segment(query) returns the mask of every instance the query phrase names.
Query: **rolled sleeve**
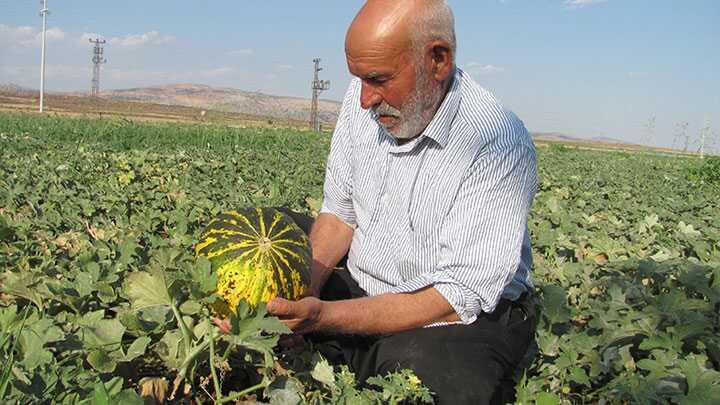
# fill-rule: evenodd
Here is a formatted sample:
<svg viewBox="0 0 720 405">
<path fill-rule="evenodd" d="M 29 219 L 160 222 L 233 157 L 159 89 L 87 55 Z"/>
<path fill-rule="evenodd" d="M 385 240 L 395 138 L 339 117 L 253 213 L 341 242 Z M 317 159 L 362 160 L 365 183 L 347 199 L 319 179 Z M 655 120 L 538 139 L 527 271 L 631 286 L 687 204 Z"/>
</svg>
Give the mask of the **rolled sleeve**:
<svg viewBox="0 0 720 405">
<path fill-rule="evenodd" d="M 396 287 L 393 292 L 409 292 L 432 286 L 448 301 L 464 324 L 471 324 L 481 312 L 490 313 L 495 309 L 505 288 L 512 280 L 521 262 L 521 251 L 527 225 L 527 217 L 536 189 L 536 165 L 534 148 L 531 144 L 518 143 L 511 146 L 487 152 L 477 158 L 464 179 L 455 199 L 443 222 L 440 232 L 440 259 L 435 271 L 421 275 Z"/>
<path fill-rule="evenodd" d="M 351 227 L 356 227 L 356 220 L 352 197 L 353 193 L 352 170 L 352 160 L 351 117 L 352 105 L 356 97 L 358 81 L 354 80 L 349 87 L 344 99 L 332 138 L 330 151 L 327 162 L 322 205 L 320 212 L 333 214 Z"/>
<path fill-rule="evenodd" d="M 394 288 L 392 293 L 408 293 L 432 286 L 444 297 L 458 315 L 462 323 L 469 324 L 475 321 L 481 308 L 475 306 L 477 301 L 473 292 L 464 287 L 461 283 L 454 279 L 451 272 L 439 270 L 431 273 L 422 275 Z"/>
</svg>

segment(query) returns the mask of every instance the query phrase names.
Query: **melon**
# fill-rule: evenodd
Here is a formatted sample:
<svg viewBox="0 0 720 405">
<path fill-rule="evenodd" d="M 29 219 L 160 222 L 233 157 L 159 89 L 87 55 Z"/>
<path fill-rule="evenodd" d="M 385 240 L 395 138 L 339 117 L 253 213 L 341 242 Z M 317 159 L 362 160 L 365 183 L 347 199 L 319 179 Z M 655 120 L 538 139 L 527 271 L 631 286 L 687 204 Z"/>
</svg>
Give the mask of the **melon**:
<svg viewBox="0 0 720 405">
<path fill-rule="evenodd" d="M 311 247 L 307 236 L 289 216 L 275 209 L 269 208 L 255 208 L 222 213 L 212 220 L 204 230 L 195 249 L 196 255 L 208 258 L 218 277 L 217 292 L 225 301 L 226 308 L 215 306 L 215 312 L 226 313 L 228 308 L 235 309 L 240 301 L 245 300 L 252 308 L 261 302 L 265 303 L 276 297 L 280 297 L 292 300 L 300 299 L 309 287 L 310 281 Z"/>
</svg>

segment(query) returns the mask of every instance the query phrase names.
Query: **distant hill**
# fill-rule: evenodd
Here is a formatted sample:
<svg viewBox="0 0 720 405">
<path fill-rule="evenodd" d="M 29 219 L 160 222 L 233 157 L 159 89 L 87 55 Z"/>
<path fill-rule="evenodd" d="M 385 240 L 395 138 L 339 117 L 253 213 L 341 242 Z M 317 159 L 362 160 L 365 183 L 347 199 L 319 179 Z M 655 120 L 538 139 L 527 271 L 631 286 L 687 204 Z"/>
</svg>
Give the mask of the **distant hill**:
<svg viewBox="0 0 720 405">
<path fill-rule="evenodd" d="M 553 142 L 569 142 L 573 143 L 580 142 L 595 142 L 609 144 L 620 144 L 631 145 L 624 141 L 613 138 L 607 137 L 601 137 L 585 138 L 570 136 L 565 134 L 553 132 L 534 132 L 532 135 L 534 139 L 545 141 Z"/>
<path fill-rule="evenodd" d="M 39 91 L 34 90 L 12 83 L 6 84 L 0 84 L 0 92 L 10 94 L 25 94 L 36 93 Z"/>
<path fill-rule="evenodd" d="M 252 92 L 229 88 L 219 88 L 198 84 L 177 84 L 162 86 L 102 91 L 100 97 L 116 101 L 128 101 L 192 107 L 225 112 L 238 113 L 295 121 L 309 121 L 311 103 L 309 99 L 269 95 L 257 92 Z M 319 112 L 320 118 L 324 123 L 334 125 L 337 119 L 341 103 L 322 99 L 319 103 Z"/>
</svg>

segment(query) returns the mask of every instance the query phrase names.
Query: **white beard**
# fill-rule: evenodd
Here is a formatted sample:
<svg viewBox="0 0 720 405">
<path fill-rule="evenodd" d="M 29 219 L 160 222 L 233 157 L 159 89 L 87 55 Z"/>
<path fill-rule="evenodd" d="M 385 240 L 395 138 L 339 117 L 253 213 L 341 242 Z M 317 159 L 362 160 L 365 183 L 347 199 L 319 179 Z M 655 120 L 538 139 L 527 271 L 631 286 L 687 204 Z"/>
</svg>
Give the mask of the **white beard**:
<svg viewBox="0 0 720 405">
<path fill-rule="evenodd" d="M 427 126 L 435 115 L 435 109 L 443 95 L 442 88 L 433 83 L 428 75 L 423 68 L 419 68 L 416 77 L 417 77 L 415 87 L 404 104 L 399 110 L 391 106 L 384 101 L 373 110 L 375 114 L 375 118 L 379 125 L 389 134 L 396 139 L 400 139 L 404 140 L 413 138 L 419 135 Z M 388 115 L 398 118 L 398 123 L 389 129 L 378 120 L 379 115 Z"/>
</svg>

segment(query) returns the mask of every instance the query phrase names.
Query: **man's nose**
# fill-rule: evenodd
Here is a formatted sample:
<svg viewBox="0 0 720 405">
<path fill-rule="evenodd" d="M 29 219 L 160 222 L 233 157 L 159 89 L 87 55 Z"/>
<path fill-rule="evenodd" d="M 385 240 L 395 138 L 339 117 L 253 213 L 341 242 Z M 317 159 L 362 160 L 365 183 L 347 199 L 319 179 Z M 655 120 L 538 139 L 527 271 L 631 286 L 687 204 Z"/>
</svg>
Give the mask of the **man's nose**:
<svg viewBox="0 0 720 405">
<path fill-rule="evenodd" d="M 361 99 L 360 97 L 361 105 L 362 109 L 369 109 L 374 107 L 378 105 L 382 102 L 382 97 L 376 90 L 369 86 L 363 83 L 361 90 Z"/>
</svg>

